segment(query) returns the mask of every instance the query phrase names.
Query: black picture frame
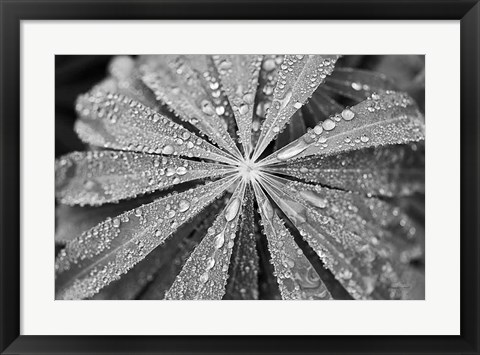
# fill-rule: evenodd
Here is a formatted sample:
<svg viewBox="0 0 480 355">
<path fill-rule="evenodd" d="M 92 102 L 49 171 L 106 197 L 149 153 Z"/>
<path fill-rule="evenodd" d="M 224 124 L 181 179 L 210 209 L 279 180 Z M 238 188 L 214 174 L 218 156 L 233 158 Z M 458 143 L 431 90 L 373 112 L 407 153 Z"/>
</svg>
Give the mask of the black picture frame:
<svg viewBox="0 0 480 355">
<path fill-rule="evenodd" d="M 1 58 L 1 96 L 0 143 L 1 165 L 0 184 L 1 206 L 0 222 L 1 238 L 1 310 L 0 350 L 2 354 L 127 354 L 186 354 L 192 353 L 215 354 L 286 354 L 403 353 L 478 354 L 480 350 L 479 305 L 479 217 L 478 212 L 479 190 L 479 113 L 480 14 L 480 3 L 472 0 L 431 0 L 405 1 L 371 0 L 363 1 L 347 0 L 313 1 L 301 0 L 253 1 L 245 0 L 223 1 L 219 0 L 107 1 L 0 0 L 1 22 L 0 54 Z M 80 20 L 139 19 L 281 19 L 444 20 L 461 20 L 461 335 L 457 336 L 59 336 L 20 336 L 20 207 L 21 156 L 20 121 L 20 25 L 22 20 Z"/>
</svg>

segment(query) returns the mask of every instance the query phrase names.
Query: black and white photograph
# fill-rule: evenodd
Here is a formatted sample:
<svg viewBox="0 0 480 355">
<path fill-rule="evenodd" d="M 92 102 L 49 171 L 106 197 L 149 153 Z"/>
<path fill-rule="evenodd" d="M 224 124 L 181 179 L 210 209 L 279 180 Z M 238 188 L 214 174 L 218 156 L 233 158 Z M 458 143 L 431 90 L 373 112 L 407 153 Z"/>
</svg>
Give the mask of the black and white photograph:
<svg viewBox="0 0 480 355">
<path fill-rule="evenodd" d="M 55 262 L 55 300 L 425 300 L 425 55 L 249 54 L 164 54 L 156 55 L 55 55 L 55 234 L 54 238 Z"/>
</svg>

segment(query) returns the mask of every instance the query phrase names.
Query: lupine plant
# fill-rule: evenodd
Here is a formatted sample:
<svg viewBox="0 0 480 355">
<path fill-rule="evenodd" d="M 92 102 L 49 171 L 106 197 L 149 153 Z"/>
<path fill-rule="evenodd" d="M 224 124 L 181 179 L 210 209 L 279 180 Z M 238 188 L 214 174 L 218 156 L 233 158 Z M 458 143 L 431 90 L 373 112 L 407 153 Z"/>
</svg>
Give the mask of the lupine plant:
<svg viewBox="0 0 480 355">
<path fill-rule="evenodd" d="M 425 128 L 422 102 L 415 101 L 423 80 L 422 71 L 409 83 L 391 80 L 379 71 L 359 69 L 349 56 L 325 55 L 160 55 L 131 57 L 122 55 L 111 60 L 108 77 L 77 98 L 75 132 L 86 145 L 86 150 L 63 155 L 55 161 L 57 214 L 56 244 L 61 247 L 55 258 L 56 299 L 162 299 L 189 300 L 252 299 L 319 300 L 342 299 L 423 299 L 424 236 L 420 201 L 424 193 L 424 150 Z"/>
</svg>

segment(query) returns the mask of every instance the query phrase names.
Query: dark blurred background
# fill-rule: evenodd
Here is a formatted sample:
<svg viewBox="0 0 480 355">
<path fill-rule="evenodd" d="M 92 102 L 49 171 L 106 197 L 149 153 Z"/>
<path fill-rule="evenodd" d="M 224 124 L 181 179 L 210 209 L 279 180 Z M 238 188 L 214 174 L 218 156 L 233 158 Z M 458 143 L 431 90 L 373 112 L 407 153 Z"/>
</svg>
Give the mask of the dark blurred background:
<svg viewBox="0 0 480 355">
<path fill-rule="evenodd" d="M 92 56 L 74 55 L 55 55 L 55 156 L 57 157 L 74 150 L 83 150 L 84 145 L 78 138 L 73 129 L 73 125 L 76 118 L 74 105 L 76 97 L 81 93 L 88 91 L 93 85 L 105 77 L 107 73 L 107 66 L 112 56 L 90 55 Z"/>
</svg>

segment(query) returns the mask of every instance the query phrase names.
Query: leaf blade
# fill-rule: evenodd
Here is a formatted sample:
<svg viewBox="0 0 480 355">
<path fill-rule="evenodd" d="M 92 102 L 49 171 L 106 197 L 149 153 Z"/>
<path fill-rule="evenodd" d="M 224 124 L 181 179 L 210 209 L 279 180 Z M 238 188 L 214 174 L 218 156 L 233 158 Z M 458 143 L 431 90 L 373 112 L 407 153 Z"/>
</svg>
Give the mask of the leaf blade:
<svg viewBox="0 0 480 355">
<path fill-rule="evenodd" d="M 69 205 L 101 205 L 107 203 L 115 203 L 121 200 L 168 188 L 177 184 L 208 177 L 217 177 L 232 171 L 225 166 L 218 164 L 198 162 L 172 157 L 161 157 L 154 155 L 131 152 L 113 151 L 73 152 L 56 160 L 55 169 L 56 197 L 61 203 Z"/>
<path fill-rule="evenodd" d="M 388 90 L 393 90 L 397 89 L 393 82 L 384 74 L 371 71 L 345 67 L 337 67 L 330 77 L 326 78 L 325 83 L 322 87 L 330 90 L 343 96 L 359 102 L 366 99 L 373 93 Z"/>
<path fill-rule="evenodd" d="M 266 117 L 268 109 L 269 109 L 273 100 L 273 94 L 278 78 L 278 74 L 281 63 L 283 62 L 284 56 L 280 55 L 264 55 L 258 79 L 259 82 L 255 100 L 254 116 L 252 124 L 252 142 L 253 146 L 256 146 L 261 133 L 260 129 Z"/>
<path fill-rule="evenodd" d="M 162 244 L 157 247 L 142 260 L 119 279 L 102 288 L 92 299 L 155 299 L 159 300 L 163 299 L 166 290 L 165 285 L 170 286 L 173 281 L 170 277 L 177 275 L 181 266 L 177 263 L 197 245 L 199 237 L 195 234 L 203 228 L 203 224 L 214 221 L 212 216 L 219 211 L 220 207 L 225 204 L 222 197 L 214 202 L 198 214 L 188 223 L 182 225 Z M 164 275 L 167 270 L 168 275 Z"/>
<path fill-rule="evenodd" d="M 321 258 L 325 266 L 330 269 L 342 286 L 356 299 L 389 299 L 396 296 L 395 287 L 401 282 L 404 271 L 408 266 L 401 259 L 401 253 L 416 247 L 412 239 L 417 232 L 412 221 L 405 216 L 398 218 L 398 213 L 382 201 L 372 198 L 365 198 L 355 194 L 286 180 L 271 176 L 266 176 L 262 185 L 267 192 L 299 231 L 302 236 Z M 402 228 L 401 238 L 388 232 L 385 227 L 392 223 Z"/>
<path fill-rule="evenodd" d="M 425 136 L 424 118 L 411 98 L 405 93 L 388 91 L 378 94 L 373 94 L 372 97 L 351 108 L 345 109 L 342 113 L 328 119 L 303 136 L 265 159 L 262 164 L 271 164 L 283 161 L 290 161 L 304 157 L 315 155 L 330 155 L 365 148 L 393 144 L 402 144 L 424 140 Z"/>
<path fill-rule="evenodd" d="M 152 154 L 177 155 L 215 160 L 228 163 L 232 161 L 231 157 L 225 153 L 164 116 L 138 102 L 120 94 L 115 94 L 98 91 L 82 95 L 78 98 L 76 108 L 80 118 L 75 125 L 75 129 L 80 138 L 85 142 L 96 146 L 121 150 L 141 152 Z"/>
<path fill-rule="evenodd" d="M 287 55 L 282 63 L 280 71 L 278 75 L 279 79 L 274 90 L 274 99 L 261 128 L 261 134 L 254 151 L 253 158 L 257 159 L 271 141 L 285 126 L 295 111 L 302 107 L 303 105 L 316 89 L 332 71 L 338 56 L 299 55 L 295 56 L 291 55 Z"/>
<path fill-rule="evenodd" d="M 217 218 L 209 231 L 187 261 L 172 286 L 166 294 L 165 299 L 174 300 L 181 300 L 185 299 L 194 300 L 200 299 L 209 300 L 221 300 L 225 292 L 225 288 L 228 276 L 228 270 L 236 233 L 238 226 L 238 221 L 242 208 L 242 203 L 246 184 L 242 179 L 237 186 L 230 200 L 225 208 Z"/>
<path fill-rule="evenodd" d="M 226 293 L 223 299 L 240 299 L 245 300 L 250 299 L 257 300 L 259 295 L 258 282 L 259 260 L 256 248 L 254 209 L 254 197 L 251 189 L 248 184 L 245 193 L 245 205 L 243 209 L 239 228 L 232 254 L 228 281 L 227 279 Z"/>
<path fill-rule="evenodd" d="M 70 206 L 62 204 L 58 204 L 55 209 L 56 220 L 55 231 L 55 242 L 63 245 L 69 241 L 73 240 L 87 230 L 107 219 L 112 218 L 124 212 L 138 207 L 144 204 L 149 203 L 159 197 L 158 194 L 153 194 L 126 201 L 120 204 L 108 204 L 101 206 L 97 206 L 93 207 L 87 206 L 82 207 L 78 206 Z"/>
<path fill-rule="evenodd" d="M 163 263 L 162 267 L 156 274 L 154 279 L 145 291 L 141 294 L 140 299 L 151 300 L 163 300 L 167 291 L 169 290 L 175 280 L 176 276 L 180 273 L 187 260 L 201 241 L 208 229 L 213 223 L 217 215 L 225 206 L 229 199 L 225 196 L 215 201 L 209 207 L 202 212 L 202 215 L 197 216 L 198 222 L 197 224 L 192 225 L 193 232 L 185 238 L 185 235 L 177 244 L 177 251 L 172 259 L 167 260 Z"/>
<path fill-rule="evenodd" d="M 273 209 L 265 194 L 263 193 L 258 185 L 254 185 L 255 192 L 260 209 L 259 209 L 262 219 L 265 234 L 267 237 L 269 249 L 271 254 L 277 280 L 283 300 L 329 299 L 333 298 L 318 274 L 300 249 L 296 244 L 293 237 Z"/>
<path fill-rule="evenodd" d="M 142 56 L 142 63 L 143 79 L 144 83 L 153 90 L 157 98 L 173 109 L 176 114 L 183 120 L 188 122 L 196 127 L 221 147 L 225 149 L 235 156 L 241 157 L 237 147 L 228 133 L 225 123 L 218 113 L 220 108 L 224 111 L 223 103 L 219 100 L 220 92 L 217 87 L 211 90 L 211 85 L 215 83 L 205 80 L 204 74 L 211 75 L 207 72 L 198 72 L 199 66 L 192 66 L 192 60 L 209 60 L 208 56 L 187 56 L 164 55 L 160 56 Z M 212 76 L 207 78 L 214 79 Z"/>
<path fill-rule="evenodd" d="M 296 160 L 291 163 L 281 164 L 268 169 L 268 171 L 296 178 L 308 182 L 341 189 L 348 191 L 354 191 L 368 195 L 387 196 L 391 197 L 411 195 L 415 193 L 425 193 L 425 174 L 424 145 L 419 144 L 378 147 L 372 147 L 333 155 L 308 157 Z"/>
<path fill-rule="evenodd" d="M 251 137 L 253 112 L 254 106 L 255 94 L 258 84 L 258 79 L 262 56 L 252 55 L 215 55 L 213 58 L 219 73 L 222 86 L 227 96 L 233 111 L 239 131 L 239 136 L 245 152 L 249 157 L 252 147 Z"/>
<path fill-rule="evenodd" d="M 77 238 L 67 243 L 66 248 L 62 250 L 56 260 L 55 266 L 56 274 L 56 299 L 79 299 L 89 297 L 125 273 L 141 260 L 156 247 L 161 244 L 181 225 L 190 219 L 227 189 L 234 180 L 227 177 L 178 194 L 173 194 L 136 209 L 127 212 L 111 220 L 107 220 L 87 231 Z"/>
</svg>

